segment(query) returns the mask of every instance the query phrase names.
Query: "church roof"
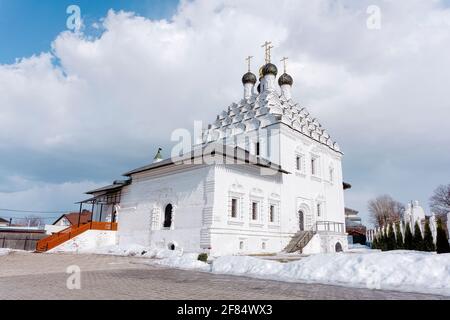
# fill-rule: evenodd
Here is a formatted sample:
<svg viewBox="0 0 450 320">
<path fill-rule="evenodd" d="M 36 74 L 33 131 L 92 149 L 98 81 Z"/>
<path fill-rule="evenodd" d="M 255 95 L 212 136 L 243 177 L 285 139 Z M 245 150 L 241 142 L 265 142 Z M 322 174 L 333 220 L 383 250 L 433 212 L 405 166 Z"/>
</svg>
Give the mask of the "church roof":
<svg viewBox="0 0 450 320">
<path fill-rule="evenodd" d="M 183 164 L 183 161 L 190 160 L 201 157 L 206 157 L 222 155 L 224 159 L 235 159 L 237 164 L 242 163 L 255 165 L 261 167 L 275 170 L 279 172 L 288 174 L 291 172 L 284 170 L 281 166 L 259 156 L 253 155 L 246 150 L 238 147 L 233 147 L 221 144 L 211 145 L 213 144 L 202 145 L 201 150 L 193 150 L 176 158 L 169 158 L 159 162 L 150 164 L 133 170 L 122 175 L 126 176 L 130 176 L 137 173 L 176 164 L 178 165 Z M 211 152 L 205 150 L 208 148 Z M 227 163 L 223 161 L 220 163 Z"/>
<path fill-rule="evenodd" d="M 243 99 L 237 103 L 233 103 L 225 110 L 221 112 L 213 123 L 209 125 L 208 129 L 203 132 L 203 142 L 217 141 L 223 138 L 242 133 L 264 128 L 276 123 L 281 123 L 337 152 L 342 153 L 339 146 L 322 126 L 317 118 L 312 117 L 306 108 L 281 95 L 275 90 L 265 90 L 259 94 L 254 94 L 248 99 Z"/>
<path fill-rule="evenodd" d="M 117 180 L 119 181 L 114 181 L 112 185 L 110 185 L 93 190 L 86 192 L 86 194 L 92 194 L 101 192 L 114 191 L 120 189 L 124 186 L 130 183 L 130 181 L 128 180 Z"/>
</svg>

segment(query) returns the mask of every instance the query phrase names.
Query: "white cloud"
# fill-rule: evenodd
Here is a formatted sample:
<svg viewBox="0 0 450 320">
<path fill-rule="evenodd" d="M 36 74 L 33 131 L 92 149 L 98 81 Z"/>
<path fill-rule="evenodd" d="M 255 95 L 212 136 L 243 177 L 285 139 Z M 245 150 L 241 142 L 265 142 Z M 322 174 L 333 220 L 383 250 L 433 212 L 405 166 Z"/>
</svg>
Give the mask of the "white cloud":
<svg viewBox="0 0 450 320">
<path fill-rule="evenodd" d="M 89 181 L 77 182 L 78 183 L 69 182 L 57 184 L 38 182 L 26 181 L 20 179 L 22 184 L 25 183 L 28 185 L 26 189 L 21 190 L 17 190 L 13 192 L 0 192 L 0 208 L 15 209 L 35 211 L 55 211 L 66 210 L 69 212 L 73 210 L 76 211 L 79 207 L 74 203 L 83 199 L 79 198 L 85 191 L 95 189 L 103 183 Z M 1 210 L 0 217 L 7 218 L 16 218 L 25 215 L 36 215 L 46 217 L 50 220 L 52 220 L 61 214 L 55 213 L 21 213 L 5 210 Z M 91 209 L 86 206 L 85 209 Z M 85 195 L 85 198 L 89 197 Z"/>
<path fill-rule="evenodd" d="M 256 56 L 253 69 L 257 69 L 263 62 L 263 52 L 260 46 L 265 40 L 273 40 L 276 46 L 273 52 L 274 62 L 286 55 L 290 57 L 288 71 L 294 78 L 294 98 L 309 107 L 340 143 L 346 154 L 346 179 L 364 186 L 364 194 L 391 193 L 404 202 L 413 196 L 426 200 L 433 186 L 450 180 L 449 173 L 439 175 L 442 162 L 450 162 L 450 155 L 443 150 L 450 145 L 450 135 L 445 133 L 450 115 L 450 109 L 447 105 L 447 85 L 450 81 L 450 63 L 447 57 L 450 47 L 450 12 L 441 1 L 418 0 L 404 1 L 255 1 L 195 1 L 183 2 L 175 16 L 168 20 L 151 20 L 123 12 L 109 12 L 103 23 L 104 33 L 98 38 L 66 32 L 61 33 L 54 41 L 52 53 L 45 53 L 7 65 L 0 66 L 0 148 L 4 153 L 20 145 L 21 153 L 18 157 L 37 154 L 64 161 L 69 157 L 81 167 L 102 166 L 106 160 L 111 167 L 117 166 L 117 175 L 129 164 L 151 158 L 158 144 L 168 145 L 171 131 L 179 127 L 191 129 L 193 120 L 212 121 L 217 113 L 242 96 L 240 78 L 245 71 L 245 57 L 249 54 Z M 376 4 L 382 9 L 381 30 L 366 29 L 367 5 Z M 390 162 L 389 175 L 380 180 L 386 160 Z M 110 177 L 96 176 L 95 180 L 104 180 Z M 81 169 L 79 179 L 87 179 Z M 427 163 L 427 170 L 416 170 Z M 21 176 L 20 171 L 7 174 Z M 0 170 L 8 171 L 7 163 Z M 45 180 L 48 172 L 38 178 Z"/>
</svg>

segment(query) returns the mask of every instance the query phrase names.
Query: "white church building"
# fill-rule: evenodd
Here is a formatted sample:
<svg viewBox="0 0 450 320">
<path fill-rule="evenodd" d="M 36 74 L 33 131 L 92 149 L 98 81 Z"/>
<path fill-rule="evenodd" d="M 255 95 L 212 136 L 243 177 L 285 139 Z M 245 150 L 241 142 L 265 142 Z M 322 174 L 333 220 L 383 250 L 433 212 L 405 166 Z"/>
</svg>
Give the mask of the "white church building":
<svg viewBox="0 0 450 320">
<path fill-rule="evenodd" d="M 348 246 L 345 230 L 344 197 L 344 186 L 342 168 L 342 151 L 316 118 L 291 98 L 292 77 L 285 72 L 277 80 L 278 69 L 270 60 L 270 46 L 266 52 L 266 63 L 260 70 L 259 79 L 249 70 L 242 78 L 244 92 L 242 98 L 219 113 L 189 150 L 173 151 L 169 158 L 161 159 L 159 151 L 153 163 L 124 173 L 128 180 L 118 181 L 109 186 L 88 192 L 92 196 L 89 203 L 95 204 L 94 219 L 102 221 L 118 221 L 117 242 L 121 245 L 138 244 L 146 246 L 159 246 L 171 249 L 181 248 L 186 252 L 205 252 L 211 255 L 273 253 L 284 251 L 305 253 L 332 252 L 346 250 Z"/>
</svg>

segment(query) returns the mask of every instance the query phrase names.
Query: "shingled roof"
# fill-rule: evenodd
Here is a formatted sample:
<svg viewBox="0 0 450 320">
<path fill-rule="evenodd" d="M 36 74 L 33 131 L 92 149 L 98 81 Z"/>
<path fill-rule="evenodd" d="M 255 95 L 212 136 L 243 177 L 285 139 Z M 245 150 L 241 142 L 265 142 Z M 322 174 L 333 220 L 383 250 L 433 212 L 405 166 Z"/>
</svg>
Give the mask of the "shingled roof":
<svg viewBox="0 0 450 320">
<path fill-rule="evenodd" d="M 90 211 L 84 210 L 83 211 L 80 216 L 79 212 L 73 212 L 65 214 L 64 214 L 57 219 L 53 224 L 55 224 L 62 219 L 65 218 L 69 221 L 71 225 L 77 225 L 78 223 L 79 218 L 80 220 L 80 224 L 84 224 L 89 222 L 91 221 L 91 217 L 92 215 Z"/>
<path fill-rule="evenodd" d="M 237 103 L 233 103 L 225 110 L 218 115 L 216 119 L 203 134 L 203 142 L 217 141 L 226 137 L 267 127 L 276 123 L 281 123 L 304 135 L 309 138 L 318 142 L 337 152 L 342 153 L 339 146 L 322 126 L 317 119 L 312 117 L 306 108 L 292 101 L 292 99 L 287 100 L 276 91 L 264 91 L 259 94 L 254 94 L 248 99 L 243 99 Z"/>
</svg>

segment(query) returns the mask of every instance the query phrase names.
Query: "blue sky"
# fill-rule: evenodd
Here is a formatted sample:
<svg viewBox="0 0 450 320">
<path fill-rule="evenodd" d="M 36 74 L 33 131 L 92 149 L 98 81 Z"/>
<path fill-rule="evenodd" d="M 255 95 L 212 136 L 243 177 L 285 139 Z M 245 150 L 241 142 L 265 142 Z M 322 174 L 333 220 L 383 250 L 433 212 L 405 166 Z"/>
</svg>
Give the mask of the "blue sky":
<svg viewBox="0 0 450 320">
<path fill-rule="evenodd" d="M 139 15 L 154 19 L 170 18 L 175 11 L 178 4 L 177 0 L 81 0 L 77 1 L 73 0 L 0 0 L 0 64 L 13 63 L 16 58 L 27 57 L 37 53 L 50 50 L 50 45 L 57 35 L 66 28 L 67 15 L 66 10 L 69 5 L 78 5 L 81 9 L 82 18 L 87 26 L 105 16 L 109 9 L 131 11 Z"/>
</svg>

